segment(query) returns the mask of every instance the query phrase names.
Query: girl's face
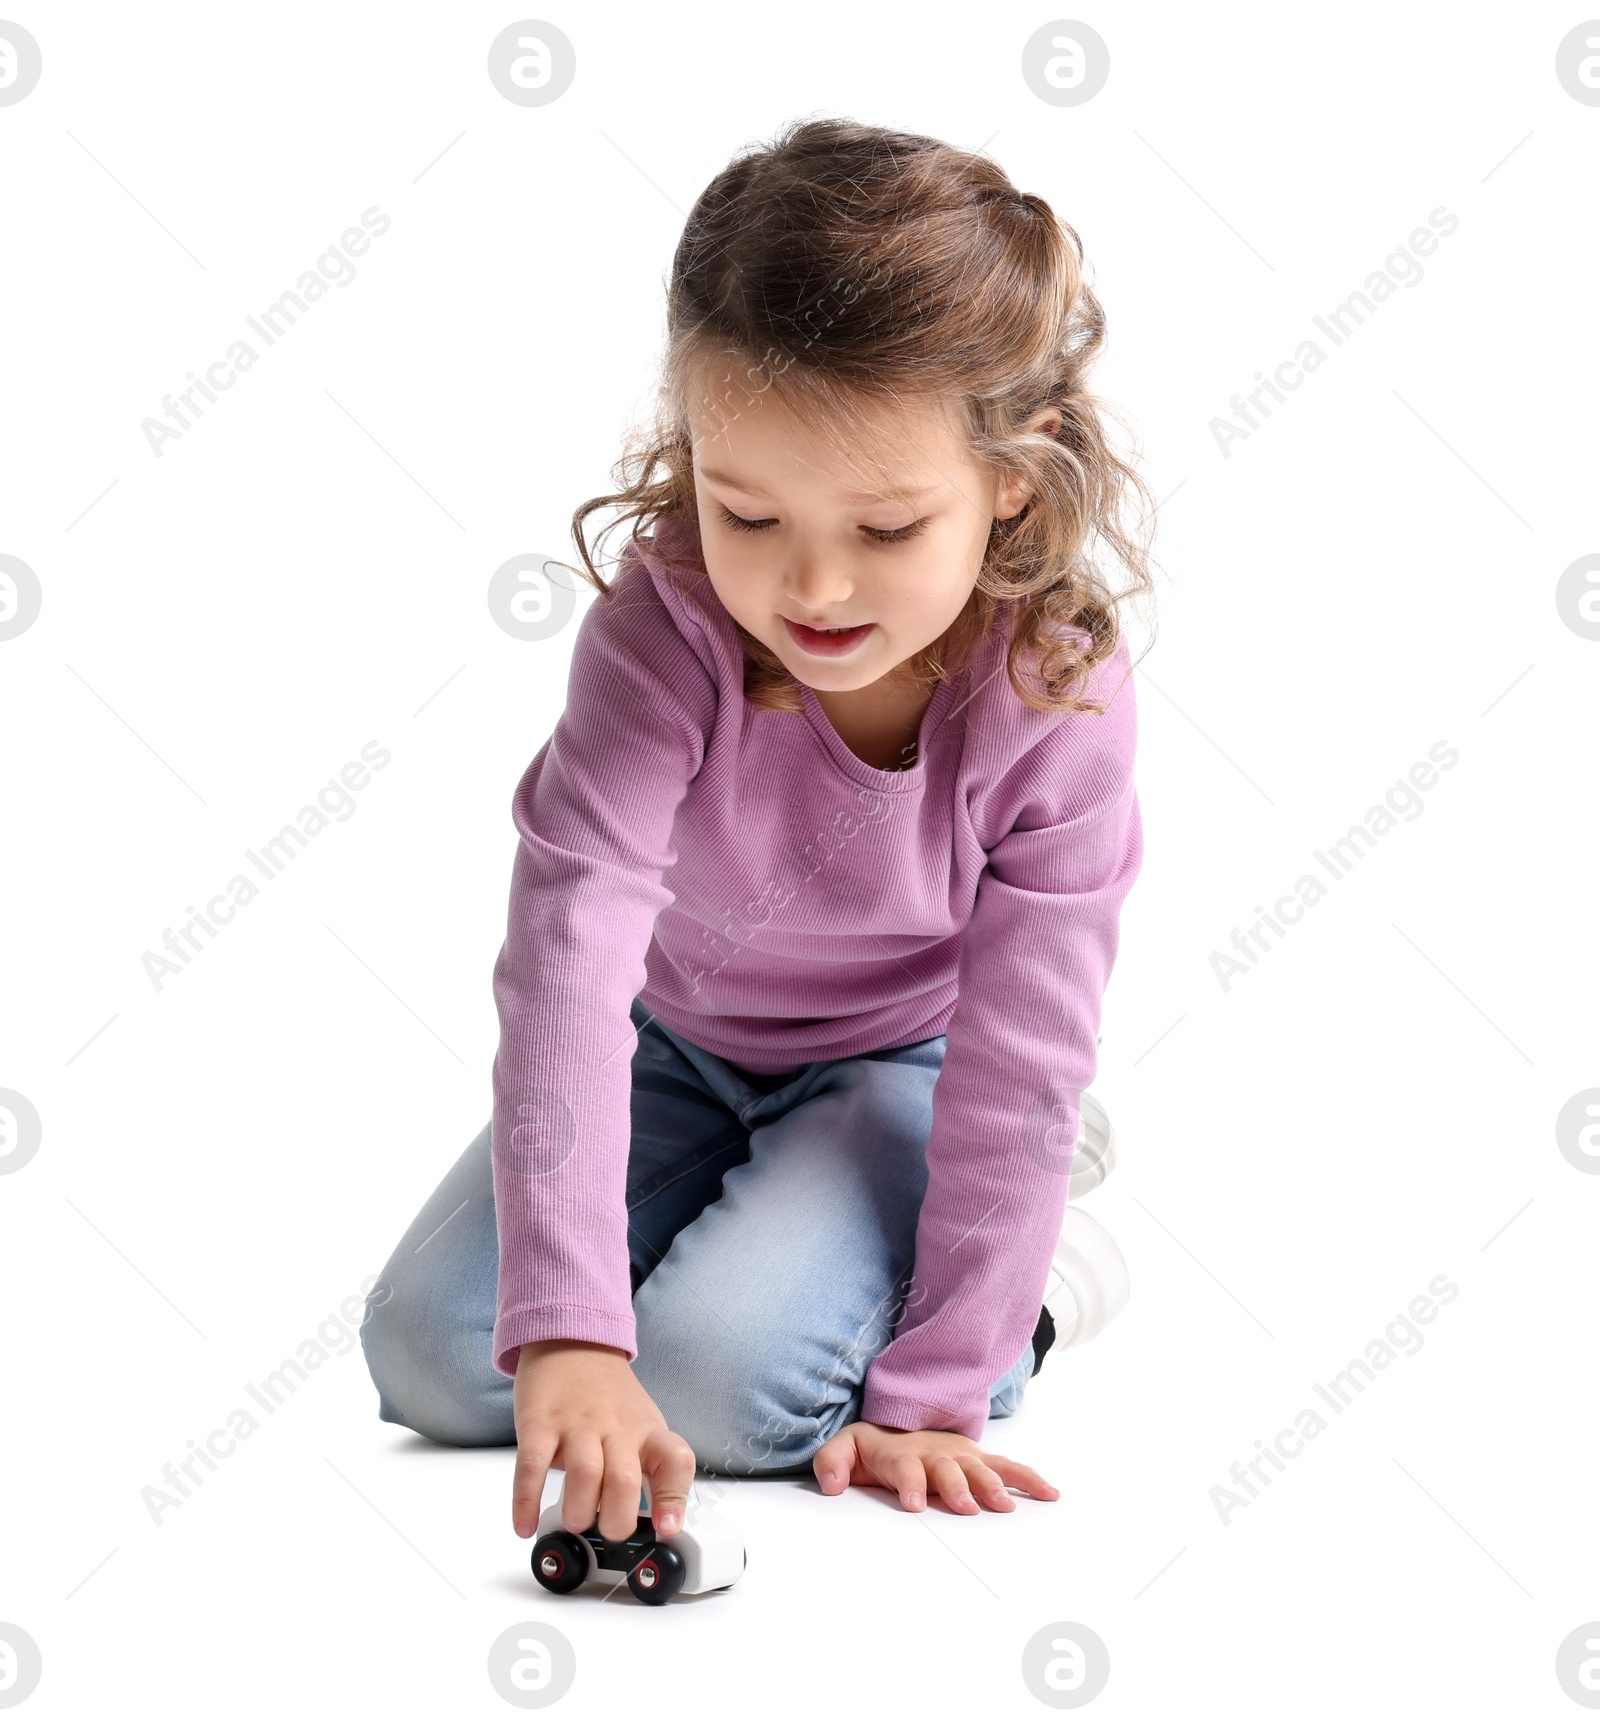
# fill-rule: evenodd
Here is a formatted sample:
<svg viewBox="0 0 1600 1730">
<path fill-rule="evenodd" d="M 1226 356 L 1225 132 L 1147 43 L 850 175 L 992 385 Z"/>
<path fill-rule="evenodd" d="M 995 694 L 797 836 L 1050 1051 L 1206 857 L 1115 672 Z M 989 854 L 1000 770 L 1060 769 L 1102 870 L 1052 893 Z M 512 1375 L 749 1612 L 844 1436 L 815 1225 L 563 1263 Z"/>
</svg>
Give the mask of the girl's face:
<svg viewBox="0 0 1600 1730">
<path fill-rule="evenodd" d="M 952 423 L 932 411 L 886 403 L 873 409 L 869 477 L 844 466 L 816 435 L 770 394 L 728 423 L 703 410 L 691 416 L 699 525 L 706 569 L 718 598 L 737 622 L 774 652 L 798 681 L 822 691 L 855 691 L 872 684 L 939 638 L 958 616 L 975 585 L 993 519 L 1017 514 L 1029 493 L 1020 477 L 1003 477 L 974 460 Z M 1045 410 L 1033 424 L 1059 423 L 1059 411 Z"/>
</svg>

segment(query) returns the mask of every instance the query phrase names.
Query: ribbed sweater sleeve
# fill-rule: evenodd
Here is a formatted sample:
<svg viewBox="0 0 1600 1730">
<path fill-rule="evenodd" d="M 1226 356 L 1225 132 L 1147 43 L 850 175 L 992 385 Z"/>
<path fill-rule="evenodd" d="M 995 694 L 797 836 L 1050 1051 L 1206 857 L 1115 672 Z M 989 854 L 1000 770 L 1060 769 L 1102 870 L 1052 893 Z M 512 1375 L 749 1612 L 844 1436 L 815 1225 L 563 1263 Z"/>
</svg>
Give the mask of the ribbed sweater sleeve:
<svg viewBox="0 0 1600 1730">
<path fill-rule="evenodd" d="M 628 1011 L 646 979 L 645 958 L 655 918 L 674 899 L 661 877 L 674 862 L 674 815 L 700 766 L 717 707 L 713 670 L 676 626 L 643 566 L 630 560 L 586 612 L 574 642 L 565 712 L 516 787 L 511 810 L 519 838 L 512 870 L 507 935 L 492 974 L 501 1037 L 493 1066 L 492 1154 L 499 1249 L 499 1284 L 492 1352 L 497 1369 L 514 1376 L 522 1344 L 549 1338 L 573 1338 L 636 1353 L 625 1204 L 635 1032 Z"/>
<path fill-rule="evenodd" d="M 1016 805 L 1015 822 L 989 851 L 959 957 L 959 995 L 933 1097 L 933 1125 L 927 1149 L 929 1180 L 918 1223 L 912 1284 L 893 1340 L 868 1367 L 863 1419 L 903 1429 L 944 1429 L 980 1439 L 988 1412 L 988 1388 L 1017 1361 L 1035 1330 L 1065 1207 L 1082 1090 L 1094 1078 L 1101 1000 L 1118 948 L 1119 910 L 1142 864 L 1142 828 L 1133 779 L 1136 737 L 1134 692 L 1125 643 L 1097 669 L 1105 715 L 1079 714 L 1054 727 L 1017 763 L 998 792 Z"/>
</svg>

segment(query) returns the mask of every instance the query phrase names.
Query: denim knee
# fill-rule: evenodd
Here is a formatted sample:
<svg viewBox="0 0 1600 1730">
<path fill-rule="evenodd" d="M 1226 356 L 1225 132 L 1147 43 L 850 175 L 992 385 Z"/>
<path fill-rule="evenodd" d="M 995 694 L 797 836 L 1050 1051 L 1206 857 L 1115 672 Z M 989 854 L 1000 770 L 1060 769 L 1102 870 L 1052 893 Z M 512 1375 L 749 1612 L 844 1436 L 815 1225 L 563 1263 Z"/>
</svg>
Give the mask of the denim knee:
<svg viewBox="0 0 1600 1730">
<path fill-rule="evenodd" d="M 740 1317 L 738 1331 L 667 1267 L 648 1278 L 635 1295 L 638 1353 L 633 1368 L 673 1431 L 690 1443 L 702 1468 L 730 1476 L 779 1475 L 803 1470 L 826 1442 L 861 1415 L 866 1373 L 873 1358 L 889 1343 L 894 1323 L 893 1305 L 884 1306 L 849 1344 L 825 1361 L 823 1352 L 808 1356 L 787 1314 L 758 1315 L 747 1304 L 723 1306 L 725 1314 Z M 1011 1369 L 989 1389 L 989 1417 L 1010 1417 L 1021 1405 L 1035 1364 L 1031 1342 Z"/>
<path fill-rule="evenodd" d="M 653 1353 L 641 1379 L 662 1411 L 670 1428 L 688 1441 L 703 1469 L 730 1476 L 781 1475 L 805 1470 L 819 1449 L 845 1426 L 860 1419 L 867 1361 L 832 1366 L 826 1375 L 785 1356 L 780 1346 L 763 1357 L 748 1351 L 705 1349 L 710 1343 L 703 1329 L 696 1347 Z M 990 1388 L 989 1418 L 1010 1417 L 1022 1404 L 1035 1363 L 1031 1344 L 1010 1371 Z M 644 1319 L 641 1315 L 641 1355 L 645 1348 Z"/>
<path fill-rule="evenodd" d="M 859 1414 L 859 1397 L 829 1400 L 820 1408 L 812 1407 L 778 1377 L 763 1377 L 753 1365 L 741 1372 L 734 1362 L 706 1366 L 711 1375 L 687 1380 L 681 1375 L 663 1397 L 656 1397 L 670 1428 L 689 1442 L 702 1469 L 719 1474 L 744 1477 L 775 1476 L 803 1471 L 823 1444 Z"/>
<path fill-rule="evenodd" d="M 369 1371 L 379 1395 L 379 1418 L 406 1427 L 433 1441 L 456 1446 L 504 1445 L 516 1441 L 510 1382 L 489 1362 L 490 1342 L 476 1329 L 458 1326 L 458 1314 L 429 1283 L 392 1278 L 387 1271 L 373 1298 L 388 1289 L 387 1301 L 370 1303 L 359 1334 Z"/>
<path fill-rule="evenodd" d="M 795 1339 L 781 1326 L 764 1326 L 746 1310 L 728 1308 L 742 1323 L 737 1331 L 664 1267 L 650 1276 L 635 1295 L 638 1353 L 633 1366 L 638 1379 L 661 1410 L 669 1428 L 688 1442 L 704 1470 L 732 1476 L 775 1475 L 803 1470 L 824 1442 L 860 1413 L 859 1381 L 866 1362 L 841 1376 L 820 1375 L 797 1360 Z"/>
</svg>

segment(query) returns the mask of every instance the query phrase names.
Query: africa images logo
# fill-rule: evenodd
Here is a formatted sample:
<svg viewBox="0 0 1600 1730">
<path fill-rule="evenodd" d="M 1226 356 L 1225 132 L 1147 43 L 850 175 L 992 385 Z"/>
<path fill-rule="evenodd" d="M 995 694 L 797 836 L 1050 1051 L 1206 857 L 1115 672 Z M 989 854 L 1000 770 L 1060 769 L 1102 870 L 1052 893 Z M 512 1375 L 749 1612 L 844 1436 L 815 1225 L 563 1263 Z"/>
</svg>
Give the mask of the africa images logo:
<svg viewBox="0 0 1600 1730">
<path fill-rule="evenodd" d="M 1429 214 L 1427 226 L 1418 226 L 1384 259 L 1382 267 L 1369 273 L 1362 288 L 1353 290 L 1325 315 L 1314 314 L 1311 321 L 1334 348 L 1340 346 L 1401 287 L 1414 288 L 1426 275 L 1421 259 L 1437 251 L 1440 239 L 1456 233 L 1460 219 L 1440 205 Z M 1208 425 L 1222 457 L 1229 457 L 1231 444 L 1248 439 L 1273 412 L 1264 397 L 1282 405 L 1329 356 L 1317 340 L 1308 336 L 1273 370 L 1270 378 L 1258 370 L 1256 388 L 1233 395 L 1229 408 L 1233 419 L 1222 416 L 1213 417 Z"/>
</svg>

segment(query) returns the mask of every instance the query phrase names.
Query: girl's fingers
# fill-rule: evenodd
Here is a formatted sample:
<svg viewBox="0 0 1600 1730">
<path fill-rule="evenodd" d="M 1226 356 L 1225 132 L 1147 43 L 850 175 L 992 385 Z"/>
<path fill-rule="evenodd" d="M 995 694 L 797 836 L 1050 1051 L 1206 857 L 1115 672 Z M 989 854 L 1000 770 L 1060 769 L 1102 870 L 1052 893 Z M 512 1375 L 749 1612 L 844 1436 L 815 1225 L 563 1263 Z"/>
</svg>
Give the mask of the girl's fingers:
<svg viewBox="0 0 1600 1730">
<path fill-rule="evenodd" d="M 893 1481 L 891 1486 L 898 1492 L 903 1508 L 909 1511 L 920 1511 L 925 1507 L 928 1484 L 923 1461 L 913 1453 L 907 1453 L 892 1464 L 889 1474 Z"/>
<path fill-rule="evenodd" d="M 675 1534 L 683 1524 L 687 1499 L 693 1484 L 697 1461 L 693 1450 L 683 1438 L 663 1428 L 653 1432 L 644 1442 L 640 1455 L 641 1465 L 651 1483 L 651 1517 L 653 1526 L 659 1536 L 666 1537 Z"/>
<path fill-rule="evenodd" d="M 952 1456 L 941 1454 L 928 1460 L 928 1474 L 931 1487 L 937 1490 L 948 1509 L 956 1513 L 975 1513 L 979 1511 L 978 1504 L 969 1490 L 966 1472 L 961 1461 Z"/>
<path fill-rule="evenodd" d="M 983 1462 L 981 1457 L 961 1460 L 972 1492 L 980 1501 L 996 1511 L 1012 1511 L 1015 1505 L 1009 1495 L 999 1473 Z"/>
<path fill-rule="evenodd" d="M 604 1471 L 603 1447 L 599 1435 L 591 1433 L 577 1437 L 567 1436 L 563 1444 L 565 1473 L 562 1514 L 564 1527 L 570 1532 L 582 1532 L 595 1523 Z"/>
<path fill-rule="evenodd" d="M 1026 1491 L 1031 1497 L 1053 1501 L 1060 1493 L 1035 1469 L 1000 1455 L 984 1453 L 980 1456 L 984 1463 L 1001 1477 L 1005 1485 Z"/>
<path fill-rule="evenodd" d="M 642 1473 L 637 1446 L 627 1435 L 602 1438 L 603 1482 L 599 1499 L 597 1521 L 602 1537 L 613 1542 L 621 1542 L 632 1536 L 640 1519 L 642 1484 Z"/>
<path fill-rule="evenodd" d="M 951 1439 L 940 1435 L 940 1445 L 923 1451 L 902 1452 L 903 1438 L 897 1438 L 892 1452 L 868 1426 L 868 1449 L 860 1448 L 854 1428 L 847 1427 L 822 1447 L 812 1459 L 813 1470 L 824 1493 L 839 1494 L 856 1476 L 858 1467 L 864 1475 L 857 1481 L 878 1483 L 898 1493 L 903 1509 L 920 1512 L 931 1494 L 937 1494 L 951 1512 L 975 1513 L 986 1507 L 998 1512 L 1014 1512 L 1015 1504 L 1007 1489 L 1019 1489 L 1035 1499 L 1056 1500 L 1059 1493 L 1037 1470 L 1003 1456 L 974 1449 L 957 1453 L 945 1452 Z"/>
<path fill-rule="evenodd" d="M 519 1444 L 514 1472 L 512 1517 L 514 1529 L 521 1538 L 532 1538 L 540 1516 L 542 1494 L 548 1471 L 556 1450 L 554 1444 L 530 1442 Z"/>
<path fill-rule="evenodd" d="M 849 1483 L 857 1456 L 854 1437 L 847 1431 L 842 1431 L 819 1449 L 812 1461 L 814 1473 L 823 1492 L 827 1494 L 840 1494 Z"/>
</svg>

